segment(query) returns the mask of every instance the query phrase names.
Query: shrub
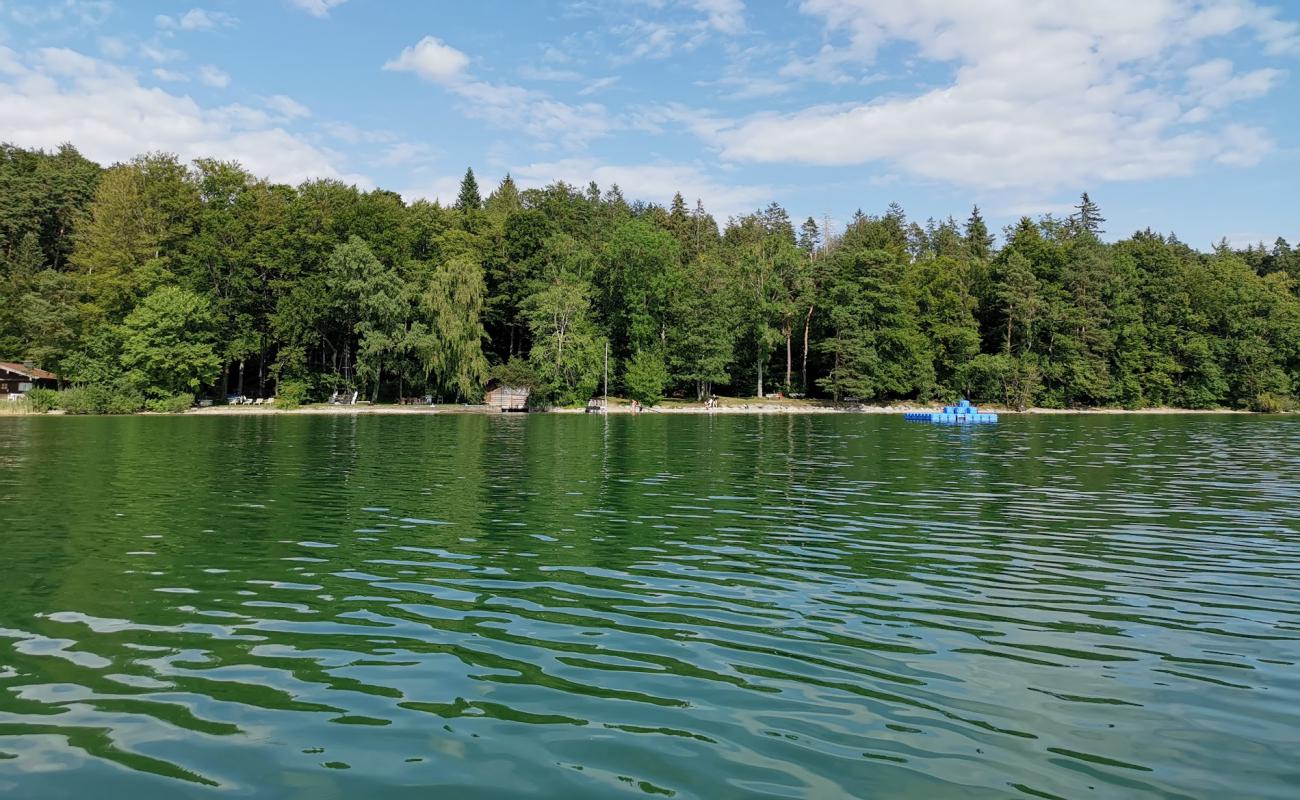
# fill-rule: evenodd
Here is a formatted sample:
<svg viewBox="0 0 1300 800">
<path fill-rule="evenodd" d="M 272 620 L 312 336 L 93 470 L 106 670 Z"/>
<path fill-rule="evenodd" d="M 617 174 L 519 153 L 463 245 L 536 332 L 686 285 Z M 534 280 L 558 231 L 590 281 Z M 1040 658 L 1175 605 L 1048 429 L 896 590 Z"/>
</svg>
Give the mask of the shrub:
<svg viewBox="0 0 1300 800">
<path fill-rule="evenodd" d="M 1283 413 L 1296 411 L 1300 405 L 1296 398 L 1286 395 L 1271 393 L 1261 393 L 1250 402 L 1250 410 L 1267 413 Z"/>
<path fill-rule="evenodd" d="M 132 390 L 120 389 L 107 389 L 105 393 L 105 399 L 102 413 L 109 414 L 131 414 L 141 411 L 145 406 L 145 399 L 143 394 Z"/>
<path fill-rule="evenodd" d="M 37 413 L 44 413 L 49 411 L 58 407 L 58 403 L 59 393 L 54 390 L 42 388 L 33 388 L 27 393 L 26 398 L 31 411 Z"/>
<path fill-rule="evenodd" d="M 286 380 L 279 383 L 275 400 L 276 408 L 289 409 L 297 408 L 307 401 L 308 387 L 305 382 L 296 380 Z"/>
<path fill-rule="evenodd" d="M 665 389 L 669 381 L 669 375 L 663 360 L 655 351 L 644 350 L 636 352 L 626 367 L 625 382 L 630 396 L 648 406 L 653 406 L 663 399 Z"/>
<path fill-rule="evenodd" d="M 130 414 L 140 411 L 145 405 L 143 395 L 132 390 L 97 386 L 70 387 L 58 393 L 58 406 L 69 414 Z"/>
<path fill-rule="evenodd" d="M 69 414 L 92 414 L 101 413 L 102 406 L 100 392 L 94 387 L 70 387 L 59 392 L 58 401 L 58 406 Z"/>
<path fill-rule="evenodd" d="M 187 412 L 194 404 L 194 395 L 187 393 L 183 393 L 167 398 L 152 399 L 147 402 L 148 409 L 156 413 L 173 414 L 179 414 Z"/>
</svg>

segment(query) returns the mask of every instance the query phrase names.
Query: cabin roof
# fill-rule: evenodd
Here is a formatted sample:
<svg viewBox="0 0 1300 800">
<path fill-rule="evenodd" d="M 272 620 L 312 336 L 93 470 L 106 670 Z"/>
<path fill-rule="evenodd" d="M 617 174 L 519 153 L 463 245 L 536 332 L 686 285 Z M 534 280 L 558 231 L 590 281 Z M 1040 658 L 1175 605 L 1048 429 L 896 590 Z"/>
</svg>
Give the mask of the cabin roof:
<svg viewBox="0 0 1300 800">
<path fill-rule="evenodd" d="M 45 370 L 15 362 L 0 361 L 0 370 L 4 370 L 29 378 L 45 380 L 57 380 L 57 376 Z"/>
</svg>

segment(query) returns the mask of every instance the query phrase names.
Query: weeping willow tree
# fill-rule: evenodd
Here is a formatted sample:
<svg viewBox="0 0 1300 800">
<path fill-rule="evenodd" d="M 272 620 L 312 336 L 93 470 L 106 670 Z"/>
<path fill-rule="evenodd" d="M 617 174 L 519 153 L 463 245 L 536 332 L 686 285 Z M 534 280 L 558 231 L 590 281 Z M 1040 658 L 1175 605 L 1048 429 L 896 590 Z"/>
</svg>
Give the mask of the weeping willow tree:
<svg viewBox="0 0 1300 800">
<path fill-rule="evenodd" d="M 461 255 L 452 258 L 435 267 L 430 274 L 428 284 L 420 300 L 420 308 L 428 322 L 427 332 L 417 347 L 429 383 L 440 395 L 465 400 L 476 399 L 488 375 L 488 365 L 482 346 L 486 334 L 482 320 L 486 291 L 483 270 L 478 261 L 469 256 Z"/>
</svg>

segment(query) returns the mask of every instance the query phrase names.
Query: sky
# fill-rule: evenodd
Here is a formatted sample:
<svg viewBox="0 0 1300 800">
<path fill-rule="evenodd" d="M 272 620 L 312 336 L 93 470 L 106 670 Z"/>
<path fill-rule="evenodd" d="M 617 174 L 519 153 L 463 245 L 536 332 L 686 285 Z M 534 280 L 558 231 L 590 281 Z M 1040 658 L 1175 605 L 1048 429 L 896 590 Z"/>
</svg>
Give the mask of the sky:
<svg viewBox="0 0 1300 800">
<path fill-rule="evenodd" d="M 994 228 L 1014 222 L 1020 215 L 1067 214 L 1083 190 L 1100 204 L 1110 240 L 1150 226 L 1204 249 L 1224 236 L 1237 245 L 1300 236 L 1300 0 L 576 0 L 198 0 L 0 0 L 0 141 L 49 149 L 67 141 L 105 165 L 151 150 L 238 161 L 256 175 L 287 183 L 326 177 L 398 191 L 407 199 L 452 199 L 467 165 L 487 190 L 508 173 L 527 188 L 553 182 L 619 184 L 626 197 L 667 204 L 676 190 L 723 220 L 778 201 L 797 219 L 813 216 L 838 228 L 858 209 L 875 215 L 897 200 L 913 219 L 964 217 L 978 203 Z"/>
</svg>

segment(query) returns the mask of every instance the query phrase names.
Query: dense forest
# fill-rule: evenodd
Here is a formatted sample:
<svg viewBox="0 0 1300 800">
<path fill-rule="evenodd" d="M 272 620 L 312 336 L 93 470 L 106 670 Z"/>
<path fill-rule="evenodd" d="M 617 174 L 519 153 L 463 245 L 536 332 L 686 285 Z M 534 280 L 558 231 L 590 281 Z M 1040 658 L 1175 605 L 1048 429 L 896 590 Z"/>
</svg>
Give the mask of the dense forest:
<svg viewBox="0 0 1300 800">
<path fill-rule="evenodd" d="M 0 360 L 27 361 L 57 373 L 64 383 L 110 393 L 124 410 L 178 396 L 235 394 L 315 401 L 346 388 L 378 401 L 429 394 L 447 402 L 477 401 L 490 377 L 530 385 L 538 403 L 580 404 L 597 392 L 608 343 L 611 391 L 652 403 L 665 396 L 799 394 L 836 400 L 950 399 L 959 395 L 1010 406 L 1232 407 L 1272 410 L 1294 407 L 1300 383 L 1300 253 L 1283 240 L 1238 251 L 1223 243 L 1208 255 L 1150 229 L 1105 244 L 1102 213 L 1085 193 L 1069 218 L 1025 218 L 1003 231 L 1000 247 L 975 207 L 964 220 L 910 221 L 896 203 L 877 216 L 859 212 L 839 231 L 813 218 L 797 223 L 777 204 L 719 225 L 698 200 L 692 207 L 678 194 L 668 208 L 625 199 L 617 187 L 555 185 L 521 191 L 508 176 L 484 198 L 470 170 L 453 205 L 404 201 L 398 194 L 319 179 L 294 187 L 260 180 L 233 163 L 150 154 L 103 169 L 66 144 L 53 153 L 0 145 Z"/>
</svg>

